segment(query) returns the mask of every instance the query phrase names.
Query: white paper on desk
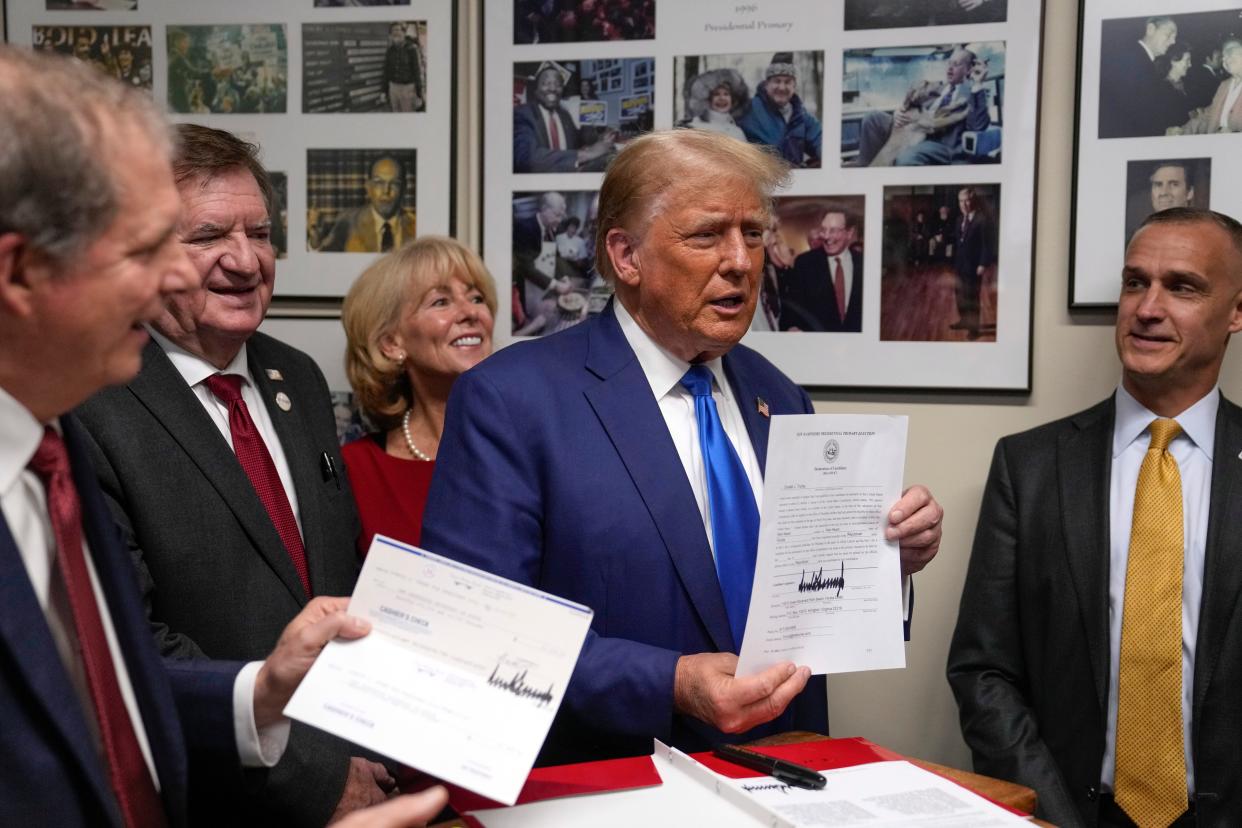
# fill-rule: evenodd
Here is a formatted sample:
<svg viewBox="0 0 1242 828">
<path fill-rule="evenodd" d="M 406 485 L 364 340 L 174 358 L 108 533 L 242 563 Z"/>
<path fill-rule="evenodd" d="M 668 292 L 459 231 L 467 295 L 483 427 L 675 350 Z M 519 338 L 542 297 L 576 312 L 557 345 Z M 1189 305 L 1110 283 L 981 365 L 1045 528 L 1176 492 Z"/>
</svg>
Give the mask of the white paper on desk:
<svg viewBox="0 0 1242 828">
<path fill-rule="evenodd" d="M 788 828 L 865 825 L 869 828 L 897 828 L 901 826 L 934 826 L 938 828 L 980 828 L 988 826 L 1029 826 L 1029 822 L 948 780 L 902 760 L 867 764 L 823 772 L 828 784 L 821 790 L 809 790 L 784 785 L 771 776 L 722 782 L 732 789 L 732 798 L 745 797 L 768 809 L 775 818 L 767 824 Z M 721 795 L 731 798 L 722 788 Z"/>
<path fill-rule="evenodd" d="M 810 667 L 813 674 L 905 667 L 899 545 L 884 538 L 888 512 L 901 495 L 908 419 L 900 416 L 808 414 L 771 417 L 755 578 L 737 675 L 749 675 L 786 660 Z"/>
<path fill-rule="evenodd" d="M 593 617 L 590 609 L 378 535 L 371 546 L 349 605 L 349 612 L 373 623 L 372 633 L 357 641 L 328 643 L 284 710 L 287 715 L 495 800 L 511 804 L 516 800 L 548 731 Z"/>
</svg>

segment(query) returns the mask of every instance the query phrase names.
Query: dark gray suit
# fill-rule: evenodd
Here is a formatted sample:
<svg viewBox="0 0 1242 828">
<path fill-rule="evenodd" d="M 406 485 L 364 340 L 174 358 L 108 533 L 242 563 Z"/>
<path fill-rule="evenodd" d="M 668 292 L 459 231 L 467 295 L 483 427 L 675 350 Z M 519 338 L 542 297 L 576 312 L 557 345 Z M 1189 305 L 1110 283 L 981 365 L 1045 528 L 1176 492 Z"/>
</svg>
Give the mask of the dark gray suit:
<svg viewBox="0 0 1242 828">
<path fill-rule="evenodd" d="M 128 386 L 106 389 L 87 401 L 77 412 L 93 439 L 92 458 L 104 491 L 135 557 L 146 607 L 159 648 L 166 657 L 260 660 L 273 648 L 283 628 L 307 602 L 301 583 L 275 528 L 236 457 L 192 391 L 160 347 L 152 341 L 143 352 L 143 369 Z M 285 452 L 296 490 L 311 584 L 315 595 L 348 595 L 358 573 L 354 545 L 359 524 L 338 450 L 328 390 L 320 370 L 308 356 L 258 332 L 247 342 L 249 367 Z M 271 813 L 254 814 L 268 824 L 321 826 L 327 821 L 344 788 L 350 751 L 345 743 L 295 722 L 285 757 L 271 772 L 258 798 Z M 273 400 L 283 390 L 293 403 L 290 411 L 282 411 Z M 324 453 L 330 457 L 337 475 L 325 474 Z M 284 380 L 270 380 L 265 369 L 278 369 Z"/>
<path fill-rule="evenodd" d="M 1108 671 L 1109 493 L 1114 407 L 1112 398 L 1086 411 L 1000 441 L 994 454 L 948 662 L 948 677 L 959 705 L 963 734 L 972 751 L 976 771 L 1036 788 L 1040 816 L 1061 826 L 1095 825 L 1106 728 Z M 1217 415 L 1202 600 L 1196 646 L 1191 737 L 1197 792 L 1197 825 L 1242 825 L 1242 767 L 1237 758 L 1242 715 L 1237 696 L 1242 685 L 1242 613 L 1235 612 L 1242 589 L 1242 577 L 1236 533 L 1242 525 L 1242 410 L 1223 398 Z"/>
</svg>

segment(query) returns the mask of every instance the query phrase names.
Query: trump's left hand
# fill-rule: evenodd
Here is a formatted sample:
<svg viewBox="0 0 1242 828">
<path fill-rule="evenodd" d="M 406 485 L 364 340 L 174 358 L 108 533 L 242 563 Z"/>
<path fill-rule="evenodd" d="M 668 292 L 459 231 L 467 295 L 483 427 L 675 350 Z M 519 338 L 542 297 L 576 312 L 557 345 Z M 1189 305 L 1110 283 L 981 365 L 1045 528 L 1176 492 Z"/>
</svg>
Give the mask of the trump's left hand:
<svg viewBox="0 0 1242 828">
<path fill-rule="evenodd" d="M 937 553 L 942 533 L 943 510 L 925 486 L 916 485 L 907 489 L 889 512 L 889 525 L 884 532 L 887 540 L 900 540 L 901 572 L 903 576 L 915 573 L 924 568 Z"/>
</svg>

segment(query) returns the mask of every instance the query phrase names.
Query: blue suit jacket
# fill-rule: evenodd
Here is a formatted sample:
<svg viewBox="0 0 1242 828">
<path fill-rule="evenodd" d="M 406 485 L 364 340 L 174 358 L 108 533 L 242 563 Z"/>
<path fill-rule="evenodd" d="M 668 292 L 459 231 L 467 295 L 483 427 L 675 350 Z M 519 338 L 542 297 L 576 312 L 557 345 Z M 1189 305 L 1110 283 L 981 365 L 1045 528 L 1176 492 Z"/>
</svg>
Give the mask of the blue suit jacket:
<svg viewBox="0 0 1242 828">
<path fill-rule="evenodd" d="M 732 737 L 673 711 L 674 664 L 682 654 L 738 650 L 730 631 L 711 551 L 693 492 L 647 380 L 610 307 L 599 316 L 560 334 L 507 347 L 459 378 L 453 387 L 422 530 L 422 544 L 433 551 L 584 604 L 595 610 L 592 627 L 539 762 L 548 763 L 650 753 L 652 736 L 691 751 L 722 741 L 742 741 L 792 727 L 827 732 L 826 688 L 821 676 L 774 723 Z M 769 420 L 759 414 L 755 398 L 763 398 L 773 414 L 811 412 L 808 396 L 757 353 L 738 345 L 724 358 L 724 367 L 761 466 L 766 456 Z"/>
<path fill-rule="evenodd" d="M 0 516 L 0 715 L 4 749 L 0 753 L 0 825 L 121 826 L 121 819 L 104 767 L 91 740 L 82 708 L 60 657 L 6 521 Z M 171 826 L 187 825 L 187 741 L 196 748 L 196 757 L 223 768 L 238 767 L 232 720 L 232 685 L 241 664 L 163 662 L 158 655 L 142 607 L 134 569 L 98 487 L 83 444 L 80 428 L 70 417 L 61 420 L 82 508 L 84 532 L 139 706 L 161 784 L 161 793 Z"/>
</svg>

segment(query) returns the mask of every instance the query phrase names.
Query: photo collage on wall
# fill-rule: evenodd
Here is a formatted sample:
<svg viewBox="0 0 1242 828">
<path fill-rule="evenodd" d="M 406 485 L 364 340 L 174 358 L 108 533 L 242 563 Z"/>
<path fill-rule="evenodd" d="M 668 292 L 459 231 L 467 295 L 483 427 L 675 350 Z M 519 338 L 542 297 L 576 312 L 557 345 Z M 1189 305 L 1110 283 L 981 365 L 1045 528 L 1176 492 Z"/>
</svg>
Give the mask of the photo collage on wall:
<svg viewBox="0 0 1242 828">
<path fill-rule="evenodd" d="M 341 297 L 375 256 L 415 237 L 415 233 L 452 233 L 454 20 L 452 0 L 269 0 L 246 7 L 212 3 L 178 4 L 157 0 L 37 0 L 22 2 L 8 2 L 8 33 L 12 41 L 76 56 L 121 80 L 150 91 L 173 119 L 228 130 L 257 145 L 274 184 L 273 243 L 279 256 L 276 296 Z"/>
<path fill-rule="evenodd" d="M 595 0 L 502 0 L 485 18 L 484 123 L 484 216 L 484 255 L 502 290 L 497 337 L 547 336 L 604 310 L 611 287 L 594 268 L 599 186 L 608 163 L 633 137 L 654 129 L 701 128 L 769 147 L 790 165 L 792 183 L 776 196 L 748 344 L 765 354 L 798 382 L 810 385 L 1028 388 L 1034 165 L 1042 3 L 1016 4 L 1003 0 L 831 0 L 818 4 L 768 0 L 747 3 Z"/>
<path fill-rule="evenodd" d="M 1125 250 L 1138 227 L 1151 214 L 1175 207 L 1213 208 L 1234 215 L 1242 214 L 1242 200 L 1234 188 L 1212 184 L 1234 180 L 1241 174 L 1242 88 L 1242 3 L 1198 0 L 1183 3 L 1147 4 L 1140 16 L 1133 4 L 1117 0 L 1087 0 L 1081 10 L 1080 78 L 1075 175 L 1071 306 L 1116 305 Z"/>
</svg>

